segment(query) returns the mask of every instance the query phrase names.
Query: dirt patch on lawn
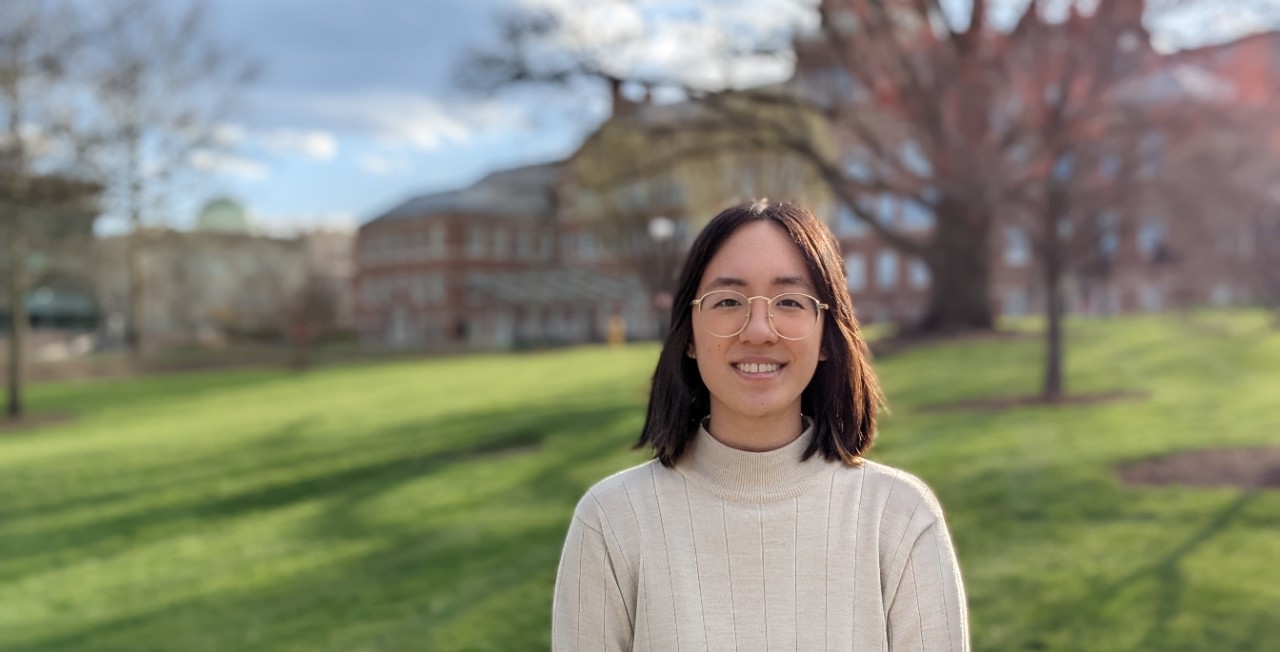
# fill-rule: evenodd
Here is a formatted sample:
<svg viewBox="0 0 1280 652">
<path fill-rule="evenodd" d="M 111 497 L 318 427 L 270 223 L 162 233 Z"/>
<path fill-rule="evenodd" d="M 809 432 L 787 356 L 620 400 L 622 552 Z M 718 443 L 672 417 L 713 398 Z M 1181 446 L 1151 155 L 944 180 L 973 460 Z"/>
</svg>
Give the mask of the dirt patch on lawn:
<svg viewBox="0 0 1280 652">
<path fill-rule="evenodd" d="M 1280 488 L 1280 447 L 1257 447 L 1253 448 L 1228 448 L 1188 451 L 1158 458 L 1125 464 L 1118 470 L 1124 482 L 1135 485 L 1180 485 L 1210 487 L 1238 487 L 1254 489 Z"/>
<path fill-rule="evenodd" d="M 1001 411 L 1020 407 L 1051 406 L 1085 406 L 1124 401 L 1136 401 L 1145 400 L 1148 396 L 1146 392 L 1126 390 L 1115 390 L 1106 392 L 1071 394 L 1047 400 L 1044 396 L 1021 396 L 986 398 L 923 406 L 919 409 L 924 412 Z"/>
</svg>

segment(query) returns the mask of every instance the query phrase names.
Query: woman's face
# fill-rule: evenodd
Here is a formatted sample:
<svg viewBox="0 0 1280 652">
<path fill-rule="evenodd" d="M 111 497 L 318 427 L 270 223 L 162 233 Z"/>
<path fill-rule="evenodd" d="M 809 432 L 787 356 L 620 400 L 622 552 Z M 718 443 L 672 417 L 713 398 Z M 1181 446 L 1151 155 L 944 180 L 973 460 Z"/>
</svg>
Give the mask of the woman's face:
<svg viewBox="0 0 1280 652">
<path fill-rule="evenodd" d="M 770 325 L 764 299 L 751 300 L 750 318 L 745 328 L 734 337 L 716 337 L 706 331 L 705 316 L 693 307 L 693 344 L 689 354 L 696 359 L 702 380 L 709 390 L 711 419 L 726 426 L 756 420 L 798 419 L 801 407 L 801 395 L 814 375 L 819 360 L 826 359 L 821 350 L 823 324 L 820 319 L 806 338 L 798 340 L 781 339 Z M 732 290 L 749 297 L 773 297 L 781 293 L 797 292 L 817 297 L 818 293 L 803 258 L 782 227 L 768 221 L 752 221 L 731 235 L 708 263 L 698 288 L 699 297 L 712 290 Z"/>
</svg>

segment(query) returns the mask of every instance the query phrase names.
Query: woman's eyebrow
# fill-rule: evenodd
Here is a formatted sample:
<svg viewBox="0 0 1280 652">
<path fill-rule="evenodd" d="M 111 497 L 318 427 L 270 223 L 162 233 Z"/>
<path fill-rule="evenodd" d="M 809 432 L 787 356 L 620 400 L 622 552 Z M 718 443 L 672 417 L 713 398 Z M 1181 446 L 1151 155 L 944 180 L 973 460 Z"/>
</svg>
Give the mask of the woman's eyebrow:
<svg viewBox="0 0 1280 652">
<path fill-rule="evenodd" d="M 803 276 L 798 275 L 776 276 L 772 282 L 772 286 L 798 286 L 810 289 L 814 288 Z M 706 286 L 707 289 L 726 287 L 746 287 L 748 283 L 744 280 L 736 277 L 721 276 L 713 279 Z"/>
<path fill-rule="evenodd" d="M 797 285 L 808 288 L 812 288 L 811 284 L 801 276 L 783 276 L 775 277 L 773 284 L 776 285 Z"/>
<path fill-rule="evenodd" d="M 717 277 L 709 282 L 706 287 L 708 288 L 725 287 L 744 287 L 748 284 L 742 279 L 734 277 Z"/>
</svg>

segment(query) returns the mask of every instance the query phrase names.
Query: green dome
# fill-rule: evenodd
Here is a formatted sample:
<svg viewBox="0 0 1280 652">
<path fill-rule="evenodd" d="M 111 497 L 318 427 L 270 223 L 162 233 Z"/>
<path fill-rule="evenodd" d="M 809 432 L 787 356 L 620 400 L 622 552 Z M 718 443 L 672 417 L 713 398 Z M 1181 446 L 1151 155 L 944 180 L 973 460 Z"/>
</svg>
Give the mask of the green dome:
<svg viewBox="0 0 1280 652">
<path fill-rule="evenodd" d="M 208 231 L 246 233 L 250 232 L 250 222 L 246 211 L 243 206 L 233 200 L 225 198 L 219 198 L 207 202 L 201 210 L 195 226 L 197 231 Z"/>
</svg>

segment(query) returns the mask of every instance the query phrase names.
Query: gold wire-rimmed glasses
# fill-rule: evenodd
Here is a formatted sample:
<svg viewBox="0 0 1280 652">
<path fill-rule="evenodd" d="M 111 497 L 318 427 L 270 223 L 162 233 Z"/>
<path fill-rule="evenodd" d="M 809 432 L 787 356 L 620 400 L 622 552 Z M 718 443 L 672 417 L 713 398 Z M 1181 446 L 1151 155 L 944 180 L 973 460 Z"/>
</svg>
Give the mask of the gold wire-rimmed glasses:
<svg viewBox="0 0 1280 652">
<path fill-rule="evenodd" d="M 757 296 L 749 297 L 733 290 L 713 290 L 694 300 L 690 304 L 698 314 L 701 327 L 710 335 L 723 338 L 738 336 L 750 322 L 752 301 L 762 299 L 766 301 L 768 321 L 772 330 L 778 337 L 788 340 L 800 340 L 809 336 L 820 319 L 823 310 L 829 309 L 829 305 L 821 302 L 817 298 L 801 293 L 783 293 L 773 297 Z"/>
</svg>

